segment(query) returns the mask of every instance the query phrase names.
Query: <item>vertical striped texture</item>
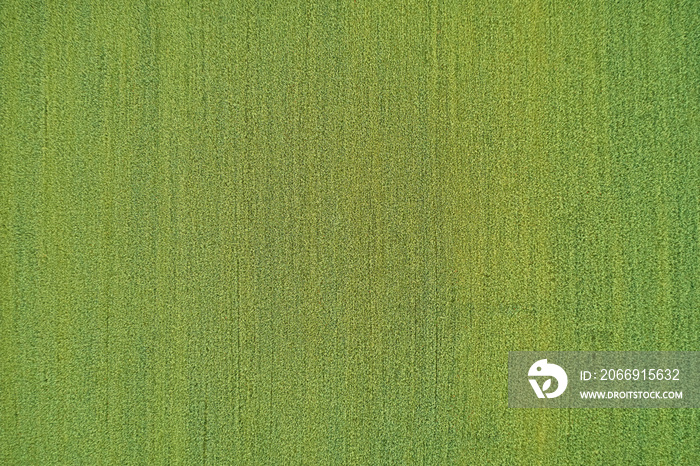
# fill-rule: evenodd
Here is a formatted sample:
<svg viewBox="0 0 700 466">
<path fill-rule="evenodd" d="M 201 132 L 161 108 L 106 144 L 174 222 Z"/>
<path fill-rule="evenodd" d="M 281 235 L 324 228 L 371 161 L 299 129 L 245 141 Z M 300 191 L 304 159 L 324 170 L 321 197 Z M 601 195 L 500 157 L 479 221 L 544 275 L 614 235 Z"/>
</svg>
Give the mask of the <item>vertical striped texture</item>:
<svg viewBox="0 0 700 466">
<path fill-rule="evenodd" d="M 696 1 L 260 1 L 51 1 L 5 0 L 0 3 L 0 464 L 21 464 L 700 464 L 699 418 L 696 410 L 516 410 L 506 408 L 506 363 L 508 350 L 700 350 L 698 279 L 700 262 L 700 3 Z"/>
</svg>

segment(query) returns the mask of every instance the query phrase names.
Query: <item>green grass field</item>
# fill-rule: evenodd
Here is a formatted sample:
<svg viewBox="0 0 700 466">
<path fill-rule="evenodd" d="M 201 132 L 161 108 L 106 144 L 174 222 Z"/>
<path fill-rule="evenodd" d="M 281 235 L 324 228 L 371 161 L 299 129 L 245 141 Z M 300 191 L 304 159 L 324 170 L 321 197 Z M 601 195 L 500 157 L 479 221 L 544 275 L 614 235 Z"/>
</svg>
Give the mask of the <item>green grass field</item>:
<svg viewBox="0 0 700 466">
<path fill-rule="evenodd" d="M 279 1 L 4 1 L 0 2 L 0 464 L 467 464 L 700 464 L 700 414 L 694 409 L 509 409 L 506 404 L 508 350 L 700 350 L 700 1 Z"/>
</svg>

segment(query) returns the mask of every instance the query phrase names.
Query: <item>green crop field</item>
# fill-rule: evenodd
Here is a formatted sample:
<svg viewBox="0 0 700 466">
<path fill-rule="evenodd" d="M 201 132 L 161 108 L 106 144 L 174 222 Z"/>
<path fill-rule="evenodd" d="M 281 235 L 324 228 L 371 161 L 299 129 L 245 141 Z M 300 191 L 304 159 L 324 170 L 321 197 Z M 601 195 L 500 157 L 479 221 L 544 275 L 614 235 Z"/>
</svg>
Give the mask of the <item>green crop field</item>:
<svg viewBox="0 0 700 466">
<path fill-rule="evenodd" d="M 369 1 L 195 1 L 1 0 L 0 5 L 0 465 L 99 464 L 577 464 L 700 465 L 700 415 L 697 409 L 514 409 L 507 406 L 507 358 L 512 350 L 700 350 L 700 2 L 695 0 Z"/>
</svg>

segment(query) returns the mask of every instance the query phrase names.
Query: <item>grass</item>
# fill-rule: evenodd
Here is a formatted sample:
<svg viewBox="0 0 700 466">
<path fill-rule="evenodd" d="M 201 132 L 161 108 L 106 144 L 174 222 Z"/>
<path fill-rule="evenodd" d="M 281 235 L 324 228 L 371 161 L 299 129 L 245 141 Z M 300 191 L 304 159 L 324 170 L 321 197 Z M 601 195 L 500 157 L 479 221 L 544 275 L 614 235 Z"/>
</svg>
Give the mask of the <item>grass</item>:
<svg viewBox="0 0 700 466">
<path fill-rule="evenodd" d="M 427 1 L 131 2 L 3 0 L 0 7 L 0 464 L 700 464 L 699 418 L 696 409 L 508 410 L 506 362 L 509 350 L 700 350 L 698 309 L 700 188 L 700 3 L 692 1 L 458 2 Z"/>
</svg>

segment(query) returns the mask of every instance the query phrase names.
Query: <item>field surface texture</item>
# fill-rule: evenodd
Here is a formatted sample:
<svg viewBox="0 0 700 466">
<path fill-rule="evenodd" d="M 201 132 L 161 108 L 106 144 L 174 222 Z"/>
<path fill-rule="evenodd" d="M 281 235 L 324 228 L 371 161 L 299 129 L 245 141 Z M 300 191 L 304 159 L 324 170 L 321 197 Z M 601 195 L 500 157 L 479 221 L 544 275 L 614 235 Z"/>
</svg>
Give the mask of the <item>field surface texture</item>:
<svg viewBox="0 0 700 466">
<path fill-rule="evenodd" d="M 0 1 L 0 464 L 583 464 L 700 464 L 700 414 L 694 409 L 515 409 L 507 408 L 507 359 L 509 350 L 700 350 L 700 1 L 227 1 Z"/>
</svg>

